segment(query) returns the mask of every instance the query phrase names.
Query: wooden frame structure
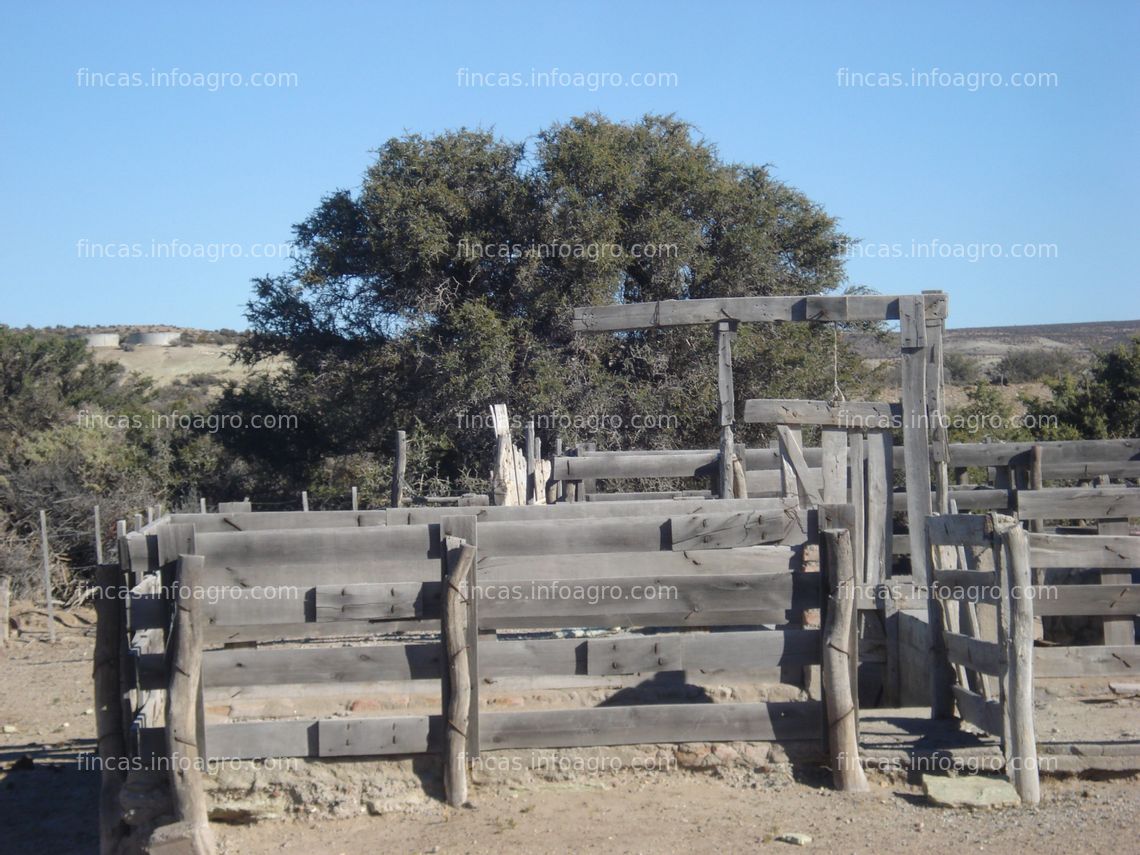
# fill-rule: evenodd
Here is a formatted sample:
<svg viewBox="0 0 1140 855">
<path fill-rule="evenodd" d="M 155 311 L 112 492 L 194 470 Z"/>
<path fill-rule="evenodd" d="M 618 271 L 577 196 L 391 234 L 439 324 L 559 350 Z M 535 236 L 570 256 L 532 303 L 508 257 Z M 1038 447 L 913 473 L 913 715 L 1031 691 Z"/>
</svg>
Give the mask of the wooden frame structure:
<svg viewBox="0 0 1140 855">
<path fill-rule="evenodd" d="M 897 409 L 867 403 L 868 415 L 885 415 L 902 423 L 909 547 L 913 583 L 927 588 L 931 580 L 924 520 L 933 512 L 949 512 L 948 444 L 943 417 L 943 343 L 949 296 L 937 290 L 915 295 L 767 296 L 685 300 L 575 308 L 573 315 L 573 331 L 581 333 L 615 332 L 682 326 L 711 325 L 718 352 L 718 411 L 721 433 L 718 461 L 721 498 L 731 495 L 734 411 L 731 339 L 740 323 L 801 322 L 899 322 L 902 377 L 901 403 Z M 931 703 L 935 718 L 952 716 L 952 700 L 938 690 L 942 682 L 935 673 L 940 662 L 934 633 L 930 633 Z M 816 406 L 796 415 L 806 423 L 831 423 L 836 416 Z M 752 402 L 752 420 L 769 420 L 758 410 L 761 402 Z M 837 498 L 808 495 L 805 500 Z M 790 447 L 791 434 L 780 434 Z"/>
</svg>

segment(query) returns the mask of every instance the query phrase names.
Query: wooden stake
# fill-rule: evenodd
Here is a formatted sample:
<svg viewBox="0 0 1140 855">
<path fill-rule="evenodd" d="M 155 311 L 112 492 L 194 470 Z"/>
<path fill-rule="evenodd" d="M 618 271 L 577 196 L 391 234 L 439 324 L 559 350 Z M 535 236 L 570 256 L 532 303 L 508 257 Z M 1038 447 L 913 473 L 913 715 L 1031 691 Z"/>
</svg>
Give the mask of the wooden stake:
<svg viewBox="0 0 1140 855">
<path fill-rule="evenodd" d="M 308 495 L 307 491 L 301 491 L 302 512 L 309 512 L 309 506 Z"/>
<path fill-rule="evenodd" d="M 97 503 L 93 508 L 94 518 L 94 537 L 96 564 L 103 565 L 103 549 L 101 523 L 100 507 Z"/>
<path fill-rule="evenodd" d="M 445 791 L 449 805 L 461 807 L 467 800 L 466 753 L 471 702 L 471 685 L 468 661 L 468 598 L 474 594 L 469 591 L 466 583 L 475 559 L 475 548 L 462 539 L 449 536 L 444 539 L 449 566 L 445 590 L 445 604 L 442 627 L 447 659 L 444 716 L 446 733 Z"/>
<path fill-rule="evenodd" d="M 0 646 L 7 646 L 9 639 L 10 601 L 10 577 L 3 575 L 0 579 Z"/>
<path fill-rule="evenodd" d="M 390 506 L 394 508 L 400 507 L 403 501 L 403 489 L 406 467 L 406 432 L 399 429 L 396 433 L 396 446 L 392 480 Z"/>
<path fill-rule="evenodd" d="M 204 514 L 207 513 L 207 502 L 206 498 L 202 497 L 199 501 L 199 507 L 200 513 Z"/>
<path fill-rule="evenodd" d="M 352 486 L 351 491 L 351 506 L 353 511 L 359 511 L 359 500 L 358 489 L 356 486 Z"/>
<path fill-rule="evenodd" d="M 829 747 L 834 784 L 842 791 L 865 791 L 869 789 L 859 758 L 857 727 L 857 709 L 851 677 L 853 660 L 857 655 L 857 636 L 855 632 L 855 583 L 854 560 L 850 534 L 846 529 L 827 529 L 823 534 L 826 553 L 827 581 L 830 594 L 824 630 L 824 650 L 822 676 L 827 717 Z"/>
<path fill-rule="evenodd" d="M 44 586 L 49 627 L 49 641 L 54 644 L 56 639 L 54 611 L 50 565 L 46 512 L 41 509 L 39 515 Z"/>
</svg>

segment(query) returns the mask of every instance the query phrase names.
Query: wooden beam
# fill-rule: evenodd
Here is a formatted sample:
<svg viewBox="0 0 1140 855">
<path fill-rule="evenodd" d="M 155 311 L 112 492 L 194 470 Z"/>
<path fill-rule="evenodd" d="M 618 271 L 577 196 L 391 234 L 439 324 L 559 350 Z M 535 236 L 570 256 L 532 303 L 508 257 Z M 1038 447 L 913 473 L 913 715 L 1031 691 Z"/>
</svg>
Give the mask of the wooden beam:
<svg viewBox="0 0 1140 855">
<path fill-rule="evenodd" d="M 1009 640 L 1008 673 L 1009 694 L 1006 701 L 1009 706 L 1011 768 L 1007 772 L 1024 804 L 1035 805 L 1040 802 L 1040 793 L 1034 720 L 1033 665 L 1034 604 L 1027 597 L 1015 595 L 1010 597 L 1011 612 L 1011 627 Z M 1011 592 L 1025 592 L 1032 584 L 1029 556 L 1028 534 L 1020 526 L 1015 525 L 1001 534 L 1009 557 L 1009 581 Z"/>
<path fill-rule="evenodd" d="M 673 551 L 734 548 L 782 542 L 804 542 L 807 538 L 807 517 L 805 513 L 786 510 L 775 512 L 735 512 L 670 517 L 671 547 Z"/>
<path fill-rule="evenodd" d="M 852 430 L 889 430 L 901 425 L 901 405 L 897 404 L 854 401 L 827 402 L 823 401 L 783 399 L 750 399 L 745 402 L 744 420 L 748 423 L 827 426 Z"/>
<path fill-rule="evenodd" d="M 573 309 L 572 327 L 575 332 L 601 332 L 716 323 L 722 320 L 742 322 L 819 321 L 844 322 L 898 320 L 901 302 L 907 298 L 885 295 L 856 295 L 834 296 L 815 295 L 807 297 L 783 296 L 719 298 L 684 300 L 670 300 L 647 303 L 582 307 Z M 931 316 L 946 315 L 945 295 L 913 298 L 929 303 Z"/>
</svg>

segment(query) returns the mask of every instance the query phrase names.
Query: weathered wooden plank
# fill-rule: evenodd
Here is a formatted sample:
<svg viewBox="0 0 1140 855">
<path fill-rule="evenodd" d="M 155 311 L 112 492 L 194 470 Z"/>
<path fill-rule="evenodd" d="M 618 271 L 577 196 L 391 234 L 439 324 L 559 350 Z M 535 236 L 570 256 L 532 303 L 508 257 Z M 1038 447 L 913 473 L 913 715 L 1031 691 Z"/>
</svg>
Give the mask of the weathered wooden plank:
<svg viewBox="0 0 1140 855">
<path fill-rule="evenodd" d="M 1140 461 L 1140 439 L 1116 439 L 1110 440 L 1053 441 L 1049 442 L 969 443 L 951 444 L 950 449 L 952 465 L 956 467 L 1024 466 L 1030 465 L 1034 446 L 1041 445 L 1043 455 L 1043 477 L 1078 477 L 1072 470 L 1060 469 L 1058 474 L 1051 474 L 1052 466 L 1062 467 L 1069 464 L 1094 465 L 1105 462 L 1118 461 Z"/>
<path fill-rule="evenodd" d="M 580 555 L 502 556 L 481 555 L 477 563 L 480 579 L 485 582 L 532 580 L 553 580 L 572 581 L 583 578 L 613 576 L 637 577 L 694 573 L 743 573 L 752 574 L 796 570 L 802 566 L 802 551 L 799 547 L 784 545 L 763 545 L 725 550 L 699 549 L 691 551 L 631 553 L 595 553 Z"/>
<path fill-rule="evenodd" d="M 1030 560 L 1032 568 L 1069 568 L 1132 569 L 1140 568 L 1140 537 L 1104 535 L 1070 535 L 1046 533 L 1030 533 Z"/>
<path fill-rule="evenodd" d="M 204 652 L 203 681 L 207 687 L 240 687 L 294 684 L 379 683 L 412 680 L 438 680 L 441 675 L 441 647 L 436 642 L 388 643 L 352 647 L 234 648 Z M 750 631 L 609 636 L 597 642 L 660 642 L 668 652 L 679 645 L 678 668 L 704 674 L 772 674 L 782 667 L 818 663 L 820 647 L 818 630 L 785 629 Z M 484 679 L 523 677 L 587 675 L 588 640 L 573 637 L 484 641 L 480 646 L 480 673 Z M 166 679 L 161 654 L 153 654 L 156 678 Z"/>
<path fill-rule="evenodd" d="M 320 720 L 316 724 L 318 757 L 331 757 L 402 755 L 424 753 L 437 749 L 440 737 L 433 732 L 432 723 L 439 729 L 440 717 L 422 715 L 368 718 L 341 718 Z"/>
<path fill-rule="evenodd" d="M 820 724 L 820 705 L 814 702 L 785 702 L 765 704 L 729 704 L 709 703 L 598 707 L 589 709 L 533 711 L 483 714 L 483 748 L 513 748 L 570 747 L 701 741 L 789 741 L 818 739 Z"/>
<path fill-rule="evenodd" d="M 868 433 L 867 446 L 865 570 L 864 582 L 869 585 L 877 585 L 883 582 L 890 576 L 891 564 L 891 549 L 893 534 L 893 520 L 890 496 L 892 492 L 893 467 L 893 448 L 891 434 L 887 431 L 872 431 Z"/>
<path fill-rule="evenodd" d="M 943 639 L 950 661 L 955 664 L 964 666 L 981 674 L 1000 676 L 1003 668 L 1001 650 L 995 642 L 984 641 L 963 634 L 943 631 Z"/>
<path fill-rule="evenodd" d="M 979 695 L 955 684 L 952 688 L 953 698 L 958 708 L 959 715 L 963 720 L 984 731 L 998 737 L 1002 737 L 1001 703 L 997 701 L 984 699 Z"/>
<path fill-rule="evenodd" d="M 649 636 L 589 639 L 586 643 L 587 673 L 593 675 L 614 675 L 677 670 L 682 669 L 682 654 L 680 637 L 676 635 Z"/>
<path fill-rule="evenodd" d="M 505 585 L 483 584 L 479 591 L 479 629 L 563 627 L 572 626 L 702 626 L 785 622 L 796 619 L 798 612 L 819 605 L 818 578 L 810 574 L 710 575 L 646 578 L 633 580 L 623 577 L 585 579 L 569 582 L 539 582 Z"/>
<path fill-rule="evenodd" d="M 1114 488 L 1051 488 L 1038 491 L 1017 491 L 1017 515 L 1022 519 L 1086 519 L 1140 516 L 1140 489 L 1124 487 Z"/>
<path fill-rule="evenodd" d="M 802 542 L 807 539 L 807 513 L 789 510 L 776 512 L 732 512 L 670 517 L 669 523 L 672 551 L 736 548 L 788 541 Z"/>
<path fill-rule="evenodd" d="M 1077 678 L 1101 676 L 1134 675 L 1140 672 L 1140 647 L 1130 646 L 1077 646 L 1037 648 L 1034 652 L 1034 678 Z"/>
<path fill-rule="evenodd" d="M 237 531 L 276 530 L 294 528 L 341 528 L 382 526 L 386 524 L 386 510 L 381 510 L 367 511 L 312 511 L 305 515 L 296 511 L 266 511 L 222 514 L 172 514 L 170 518 L 172 524 L 191 524 L 198 533 Z"/>
<path fill-rule="evenodd" d="M 440 679 L 441 648 L 438 643 L 411 643 L 345 647 L 310 647 L 290 649 L 233 648 L 206 652 L 203 663 L 204 682 L 208 686 L 249 686 L 294 683 L 382 682 L 415 679 Z"/>
<path fill-rule="evenodd" d="M 242 565 L 326 562 L 343 563 L 362 563 L 372 560 L 410 560 L 439 559 L 438 527 L 424 525 L 329 529 L 303 529 L 283 531 L 261 531 L 196 534 L 195 549 L 213 565 Z"/>
<path fill-rule="evenodd" d="M 777 425 L 780 453 L 785 465 L 785 473 L 790 469 L 795 476 L 797 493 L 801 504 L 817 506 L 823 503 L 822 492 L 815 486 L 802 450 L 798 432 L 785 425 Z M 785 495 L 791 497 L 791 484 L 785 484 Z"/>
<path fill-rule="evenodd" d="M 288 720 L 241 722 L 209 725 L 205 728 L 206 755 L 212 759 L 254 759 L 270 757 L 320 757 L 317 720 Z"/>
<path fill-rule="evenodd" d="M 993 533 L 993 525 L 991 517 L 987 515 L 952 514 L 926 517 L 926 527 L 929 541 L 932 546 L 974 546 L 983 547 L 992 545 Z"/>
<path fill-rule="evenodd" d="M 934 574 L 934 588 L 937 596 L 946 599 L 966 600 L 977 603 L 994 603 L 1000 599 L 997 574 L 991 571 L 961 570 L 956 569 L 946 570 L 935 569 Z"/>
<path fill-rule="evenodd" d="M 826 428 L 822 430 L 821 442 L 822 454 L 821 471 L 823 488 L 822 493 L 823 502 L 827 504 L 844 504 L 847 500 L 847 464 L 848 452 L 846 431 L 838 428 Z"/>
<path fill-rule="evenodd" d="M 580 480 L 588 478 L 600 478 L 709 477 L 716 474 L 719 456 L 717 451 L 669 455 L 660 455 L 629 453 L 620 457 L 563 456 L 554 459 L 552 471 L 554 479 L 567 480 Z"/>
<path fill-rule="evenodd" d="M 1098 584 L 1094 585 L 1048 585 L 1032 587 L 1030 598 L 1035 616 L 1058 615 L 1076 616 L 1087 615 L 1140 615 L 1140 584 L 1116 585 Z"/>
<path fill-rule="evenodd" d="M 439 583 L 424 583 L 416 582 L 398 583 L 389 582 L 385 583 L 364 583 L 345 585 L 320 585 L 315 588 L 315 619 L 319 621 L 368 620 L 372 621 L 406 619 L 421 617 L 438 617 L 440 613 L 441 587 Z"/>
<path fill-rule="evenodd" d="M 828 402 L 824 401 L 780 399 L 750 399 L 745 402 L 744 419 L 747 423 L 827 426 L 855 430 L 888 430 L 901 425 L 901 405 L 888 403 L 853 401 Z"/>
<path fill-rule="evenodd" d="M 591 502 L 519 507 L 410 508 L 388 516 L 388 525 L 412 525 L 438 524 L 445 516 L 475 516 L 481 526 L 486 523 L 527 522 L 553 522 L 561 520 L 583 520 L 634 517 L 659 517 L 663 520 L 671 516 L 695 513 L 743 510 L 773 510 L 785 507 L 787 503 L 777 498 L 719 500 L 707 497 L 690 497 L 676 500 L 664 499 L 641 501 L 608 501 L 600 504 Z"/>
</svg>

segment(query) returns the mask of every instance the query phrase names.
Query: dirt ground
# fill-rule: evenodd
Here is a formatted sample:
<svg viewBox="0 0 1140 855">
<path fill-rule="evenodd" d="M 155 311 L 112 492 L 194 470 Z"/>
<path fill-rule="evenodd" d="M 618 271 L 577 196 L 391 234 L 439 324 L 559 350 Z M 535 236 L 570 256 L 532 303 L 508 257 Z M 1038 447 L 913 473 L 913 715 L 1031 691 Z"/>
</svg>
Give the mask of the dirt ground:
<svg viewBox="0 0 1140 855">
<path fill-rule="evenodd" d="M 916 782 L 872 772 L 870 794 L 843 794 L 832 791 L 824 771 L 732 773 L 667 770 L 589 774 L 572 782 L 536 781 L 522 785 L 499 783 L 473 787 L 471 808 L 453 809 L 434 801 L 416 812 L 313 821 L 304 816 L 249 825 L 213 825 L 220 853 L 258 855 L 269 853 L 317 853 L 650 852 L 794 851 L 795 845 L 776 839 L 787 832 L 811 836 L 806 848 L 838 853 L 1026 852 L 1030 850 L 1123 853 L 1140 851 L 1134 827 L 1140 812 L 1140 777 L 1119 775 L 1110 779 L 1047 778 L 1041 807 L 975 812 L 929 806 Z M 0 652 L 0 824 L 0 853 L 97 853 L 98 772 L 86 767 L 83 758 L 95 750 L 91 692 L 92 614 L 82 610 L 64 618 L 75 626 L 59 626 L 57 644 L 47 644 L 42 617 L 22 615 L 27 630 Z"/>
</svg>

